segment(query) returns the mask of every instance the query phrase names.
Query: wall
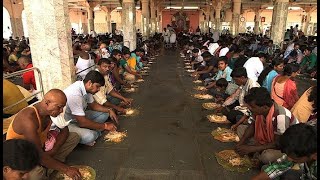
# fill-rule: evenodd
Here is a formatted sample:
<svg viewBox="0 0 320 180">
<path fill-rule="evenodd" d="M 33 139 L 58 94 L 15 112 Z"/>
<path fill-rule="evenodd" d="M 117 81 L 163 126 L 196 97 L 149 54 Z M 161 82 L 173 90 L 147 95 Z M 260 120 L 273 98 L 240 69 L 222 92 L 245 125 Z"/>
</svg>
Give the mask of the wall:
<svg viewBox="0 0 320 180">
<path fill-rule="evenodd" d="M 190 25 L 195 32 L 196 29 L 199 25 L 199 11 L 184 11 L 187 15 L 188 16 L 190 21 Z M 174 14 L 179 11 L 174 10 L 168 11 L 169 10 L 166 10 L 162 11 L 162 28 L 167 27 L 167 24 L 170 24 L 171 26 L 171 19 L 173 15 Z M 164 31 L 162 30 L 161 30 L 159 31 Z"/>
<path fill-rule="evenodd" d="M 301 25 L 301 23 L 302 15 L 301 17 L 302 11 L 300 10 L 296 11 L 290 10 L 288 13 L 287 23 L 287 27 L 290 27 L 290 25 L 297 24 Z M 270 25 L 272 20 L 272 10 L 263 10 L 261 13 L 261 17 L 265 17 L 265 22 L 262 24 L 265 25 Z M 242 15 L 246 18 L 246 22 L 254 22 L 254 19 L 255 13 L 251 11 L 252 12 L 247 12 Z M 316 10 L 311 13 L 311 23 L 317 23 L 317 10 Z"/>
</svg>

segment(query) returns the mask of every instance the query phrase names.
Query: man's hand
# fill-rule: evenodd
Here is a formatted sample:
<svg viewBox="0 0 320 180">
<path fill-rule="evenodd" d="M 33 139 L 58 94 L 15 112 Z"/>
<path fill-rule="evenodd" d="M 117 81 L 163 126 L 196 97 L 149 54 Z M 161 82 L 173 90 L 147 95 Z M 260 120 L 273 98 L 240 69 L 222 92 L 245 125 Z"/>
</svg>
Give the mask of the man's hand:
<svg viewBox="0 0 320 180">
<path fill-rule="evenodd" d="M 249 145 L 240 145 L 235 147 L 237 148 L 235 149 L 238 154 L 239 152 L 239 155 L 244 156 L 242 155 L 247 155 L 251 153 L 256 151 L 255 146 Z"/>
<path fill-rule="evenodd" d="M 81 180 L 82 178 L 82 177 L 78 169 L 74 167 L 68 167 L 64 173 L 65 174 L 69 177 L 73 179 L 74 180 Z"/>
<path fill-rule="evenodd" d="M 234 131 L 236 131 L 238 126 L 239 125 L 235 124 L 231 126 L 231 130 Z"/>
<path fill-rule="evenodd" d="M 105 124 L 104 122 L 105 128 L 105 130 L 112 131 L 116 131 L 117 129 L 117 128 L 113 123 L 107 122 Z"/>
<path fill-rule="evenodd" d="M 125 105 L 130 106 L 133 100 L 134 99 L 124 98 L 123 101 L 125 104 Z"/>
<path fill-rule="evenodd" d="M 223 108 L 223 106 L 219 106 L 221 107 L 217 107 L 214 111 L 214 113 L 216 113 L 221 112 L 221 111 Z"/>
<path fill-rule="evenodd" d="M 198 75 L 198 73 L 196 72 L 194 72 L 190 75 L 193 77 L 199 76 Z"/>
<path fill-rule="evenodd" d="M 119 124 L 117 115 L 116 115 L 114 111 L 110 109 L 109 114 L 110 118 L 118 124 Z"/>
<path fill-rule="evenodd" d="M 114 109 L 122 114 L 124 114 L 125 113 L 125 109 L 121 107 L 118 106 L 117 105 Z"/>
</svg>

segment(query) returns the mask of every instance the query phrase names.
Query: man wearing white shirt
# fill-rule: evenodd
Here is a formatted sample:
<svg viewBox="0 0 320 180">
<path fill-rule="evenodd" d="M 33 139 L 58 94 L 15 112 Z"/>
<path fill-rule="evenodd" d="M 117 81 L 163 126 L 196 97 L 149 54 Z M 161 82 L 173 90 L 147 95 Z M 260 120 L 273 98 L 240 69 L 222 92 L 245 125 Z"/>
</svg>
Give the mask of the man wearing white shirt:
<svg viewBox="0 0 320 180">
<path fill-rule="evenodd" d="M 225 46 L 227 47 L 224 47 L 220 50 L 219 55 L 219 57 L 226 56 L 226 55 L 229 51 L 229 47 Z"/>
<path fill-rule="evenodd" d="M 267 56 L 267 55 L 263 53 L 259 53 L 258 56 L 259 57 L 252 57 L 247 60 L 243 67 L 246 68 L 248 78 L 253 79 L 251 80 L 257 81 L 258 78 L 261 72 L 263 71 L 265 62 L 266 62 Z"/>
<path fill-rule="evenodd" d="M 215 43 L 210 43 L 208 49 L 209 52 L 213 55 L 214 55 L 214 52 L 219 48 L 219 44 L 217 42 Z"/>
</svg>

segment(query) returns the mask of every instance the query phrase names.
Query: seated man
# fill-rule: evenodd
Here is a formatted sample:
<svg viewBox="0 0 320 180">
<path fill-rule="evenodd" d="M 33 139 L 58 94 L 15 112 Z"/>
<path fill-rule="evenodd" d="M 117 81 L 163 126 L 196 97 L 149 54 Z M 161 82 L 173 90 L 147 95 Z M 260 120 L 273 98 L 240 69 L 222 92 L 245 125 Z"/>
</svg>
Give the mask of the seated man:
<svg viewBox="0 0 320 180">
<path fill-rule="evenodd" d="M 100 87 L 105 85 L 105 81 L 103 76 L 97 71 L 93 70 L 88 73 L 83 81 L 77 81 L 69 86 L 64 91 L 67 97 L 67 104 L 64 117 L 66 121 L 72 120 L 69 125 L 70 132 L 76 132 L 80 137 L 80 143 L 91 146 L 95 145 L 95 140 L 101 135 L 101 131 L 105 130 L 112 131 L 116 130 L 114 123 L 106 122 L 110 114 L 111 119 L 118 123 L 118 120 L 116 115 L 112 109 L 103 106 L 94 101 L 93 95 L 99 91 Z M 90 110 L 87 109 L 89 106 Z"/>
<path fill-rule="evenodd" d="M 212 91 L 213 90 L 215 89 L 210 89 L 211 94 L 215 96 L 218 102 L 221 101 L 225 101 L 227 97 L 228 97 L 234 93 L 238 88 L 238 85 L 235 84 L 227 81 L 225 78 L 220 78 L 220 79 L 216 81 L 216 89 L 213 94 Z"/>
<path fill-rule="evenodd" d="M 115 98 L 122 100 L 126 105 L 130 105 L 132 101 L 122 96 L 119 92 L 115 91 L 109 79 L 111 79 L 109 77 L 110 69 L 112 69 L 112 67 L 110 59 L 107 59 L 103 58 L 99 60 L 98 65 L 96 71 L 100 72 L 104 77 L 105 81 L 105 85 L 100 87 L 100 89 L 97 93 L 93 95 L 94 100 L 98 103 L 106 107 L 112 108 L 121 113 L 125 113 L 125 109 L 121 107 L 108 102 L 107 97 L 107 95 L 110 95 Z"/>
<path fill-rule="evenodd" d="M 222 113 L 227 116 L 227 118 L 232 124 L 236 124 L 231 128 L 235 130 L 237 126 L 249 118 L 250 113 L 244 103 L 244 96 L 248 94 L 249 90 L 254 87 L 260 87 L 260 85 L 255 81 L 247 77 L 246 69 L 243 67 L 240 68 L 237 68 L 232 71 L 231 76 L 234 80 L 235 84 L 239 86 L 237 90 L 225 100 L 225 101 L 222 105 L 222 107 L 217 109 L 218 110 L 222 110 Z"/>
<path fill-rule="evenodd" d="M 232 78 L 231 77 L 232 70 L 228 65 L 228 61 L 226 57 L 224 55 L 223 57 L 219 57 L 218 62 L 218 71 L 216 75 L 214 77 L 210 79 L 206 79 L 205 82 L 209 84 L 205 87 L 208 89 L 213 88 L 215 88 L 215 83 L 218 79 L 223 78 L 224 78 L 229 82 L 231 82 Z"/>
<path fill-rule="evenodd" d="M 26 140 L 20 139 L 10 139 L 12 140 L 7 140 L 3 142 L 3 155 L 4 153 L 3 160 L 3 179 L 6 180 L 10 180 L 27 179 L 29 175 L 28 175 L 30 171 L 34 169 L 36 166 L 40 164 L 40 157 L 39 152 L 36 146 L 32 143 Z"/>
<path fill-rule="evenodd" d="M 301 73 L 311 73 L 317 65 L 317 56 L 313 53 L 312 52 L 313 48 L 309 47 L 307 47 L 304 51 L 304 56 L 300 65 L 300 69 Z"/>
<path fill-rule="evenodd" d="M 214 56 L 209 53 L 211 52 L 205 52 L 200 55 L 204 58 L 203 59 L 206 63 L 206 65 L 203 70 L 198 70 L 193 73 L 192 72 L 192 76 L 200 76 L 200 79 L 204 80 L 205 79 L 213 76 L 211 75 L 214 74 L 217 70 L 217 59 L 213 57 Z"/>
<path fill-rule="evenodd" d="M 122 58 L 121 59 L 119 63 L 120 73 L 121 74 L 123 74 L 124 79 L 131 84 L 132 83 L 134 82 L 136 78 L 135 76 L 139 77 L 137 78 L 142 78 L 142 76 L 135 70 L 130 68 L 127 61 L 129 60 L 131 54 L 129 50 L 123 50 Z"/>
<path fill-rule="evenodd" d="M 34 71 L 31 71 L 23 73 L 22 77 L 23 79 L 23 87 L 28 90 L 32 91 L 37 89 L 35 80 Z M 32 62 L 30 58 L 25 56 L 23 56 L 18 59 L 18 63 L 21 69 L 26 69 L 31 68 L 33 67 Z"/>
<path fill-rule="evenodd" d="M 35 144 L 40 154 L 42 166 L 38 166 L 30 172 L 31 179 L 37 179 L 48 178 L 53 171 L 54 170 L 60 171 L 67 175 L 73 179 L 80 179 L 81 177 L 80 173 L 77 168 L 71 167 L 63 163 L 67 157 L 79 142 L 79 136 L 75 133 L 69 132 L 68 127 L 62 128 L 57 136 L 56 141 L 51 150 L 47 151 L 44 150 L 45 146 L 45 141 L 47 140 L 47 136 L 52 123 L 50 116 L 57 117 L 62 111 L 67 102 L 67 98 L 61 90 L 57 89 L 52 89 L 44 95 L 44 99 L 40 102 L 30 107 L 26 107 L 15 115 L 8 129 L 6 137 L 7 140 L 14 139 L 25 139 Z"/>
<path fill-rule="evenodd" d="M 252 178 L 252 180 L 259 180 L 282 179 L 286 179 L 290 180 L 296 179 L 300 179 L 317 180 L 317 128 L 306 124 L 298 124 L 290 127 L 280 136 L 279 145 L 282 152 L 287 155 L 282 158 L 277 160 L 277 162 L 267 165 L 263 166 L 261 173 Z M 300 164 L 300 167 L 296 168 L 294 163 Z"/>
<path fill-rule="evenodd" d="M 193 65 L 193 69 L 203 70 L 205 65 L 206 65 L 206 62 L 204 61 L 202 55 L 201 57 L 201 53 L 199 49 L 196 48 L 192 50 L 192 55 L 194 58 L 194 60 L 190 63 Z"/>
<path fill-rule="evenodd" d="M 275 103 L 271 98 L 270 94 L 266 88 L 260 87 L 256 87 L 249 90 L 249 94 L 244 97 L 244 100 L 250 110 L 254 116 L 255 121 L 253 121 L 249 126 L 243 125 L 238 127 L 237 133 L 240 138 L 240 140 L 236 146 L 236 151 L 241 155 L 250 155 L 255 154 L 259 161 L 265 164 L 271 163 L 275 161 L 284 155 L 280 151 L 276 146 L 279 136 L 283 134 L 289 126 L 293 125 L 298 123 L 297 119 L 293 116 L 289 110 Z M 253 139 L 254 143 L 248 141 Z"/>
<path fill-rule="evenodd" d="M 120 90 L 122 85 L 128 88 L 132 87 L 131 86 L 131 85 L 123 80 L 119 73 L 119 69 L 118 65 L 120 60 L 121 60 L 122 56 L 122 52 L 119 50 L 114 49 L 112 52 L 112 59 L 114 64 L 114 68 L 112 70 L 111 82 L 113 86 L 114 86 L 116 90 Z"/>
</svg>

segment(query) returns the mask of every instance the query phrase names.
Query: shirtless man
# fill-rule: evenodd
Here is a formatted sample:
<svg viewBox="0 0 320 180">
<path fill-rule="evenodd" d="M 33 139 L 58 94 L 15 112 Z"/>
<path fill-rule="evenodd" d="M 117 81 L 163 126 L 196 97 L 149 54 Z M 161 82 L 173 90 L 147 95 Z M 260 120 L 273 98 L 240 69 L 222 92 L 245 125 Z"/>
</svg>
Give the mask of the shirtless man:
<svg viewBox="0 0 320 180">
<path fill-rule="evenodd" d="M 46 93 L 42 101 L 30 107 L 26 107 L 16 114 L 8 129 L 6 137 L 7 140 L 12 139 L 25 139 L 35 144 L 40 153 L 41 161 L 42 166 L 38 166 L 33 170 L 30 173 L 31 180 L 36 179 L 48 179 L 53 170 L 59 171 L 67 175 L 73 179 L 81 179 L 81 175 L 78 169 L 64 164 L 65 159 L 71 152 L 79 142 L 80 138 L 78 134 L 70 132 L 67 126 L 61 129 L 56 138 L 56 142 L 51 150 L 45 152 L 44 148 L 47 137 L 52 121 L 50 116 L 55 117 L 62 113 L 67 101 L 66 95 L 60 89 L 53 89 Z"/>
</svg>

